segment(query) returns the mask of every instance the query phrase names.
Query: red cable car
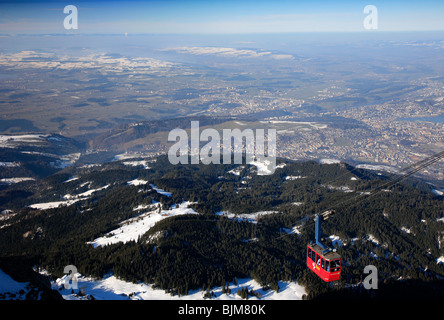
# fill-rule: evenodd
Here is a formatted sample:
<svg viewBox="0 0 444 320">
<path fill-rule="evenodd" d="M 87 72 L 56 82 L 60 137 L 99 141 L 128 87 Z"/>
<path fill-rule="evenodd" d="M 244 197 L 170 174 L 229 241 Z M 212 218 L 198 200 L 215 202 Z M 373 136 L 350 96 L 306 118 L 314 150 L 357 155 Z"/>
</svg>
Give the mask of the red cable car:
<svg viewBox="0 0 444 320">
<path fill-rule="evenodd" d="M 307 245 L 307 267 L 323 280 L 327 282 L 335 281 L 340 279 L 341 269 L 341 258 L 339 254 L 333 249 L 327 247 L 320 241 L 321 237 L 320 230 L 321 219 L 324 218 L 320 215 L 316 215 L 316 242 Z"/>
<path fill-rule="evenodd" d="M 316 216 L 316 242 L 308 244 L 307 249 L 307 267 L 323 280 L 327 282 L 334 281 L 340 279 L 341 271 L 341 257 L 335 250 L 327 247 L 320 241 L 321 237 L 321 221 L 326 219 L 331 215 L 335 214 L 336 210 L 329 210 L 317 215 Z M 441 152 L 418 162 L 401 170 L 403 174 L 388 182 L 374 189 L 370 194 L 373 195 L 379 192 L 430 165 L 444 158 L 444 151 Z"/>
</svg>

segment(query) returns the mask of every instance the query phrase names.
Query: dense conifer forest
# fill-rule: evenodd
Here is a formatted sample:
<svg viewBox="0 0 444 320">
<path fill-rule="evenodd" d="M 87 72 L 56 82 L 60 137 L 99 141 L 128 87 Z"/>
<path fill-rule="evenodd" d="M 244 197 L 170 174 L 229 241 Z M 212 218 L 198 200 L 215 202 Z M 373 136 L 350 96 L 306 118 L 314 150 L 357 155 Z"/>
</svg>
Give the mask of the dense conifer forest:
<svg viewBox="0 0 444 320">
<path fill-rule="evenodd" d="M 366 264 L 377 266 L 380 284 L 399 283 L 407 279 L 423 283 L 438 281 L 444 277 L 444 265 L 436 262 L 444 253 L 444 211 L 443 198 L 432 193 L 426 183 L 411 178 L 369 197 L 365 194 L 389 179 L 390 175 L 356 168 L 343 163 L 321 164 L 313 161 L 295 162 L 280 160 L 281 164 L 272 176 L 258 176 L 253 165 L 171 165 L 166 157 L 160 157 L 149 161 L 149 169 L 139 166 L 129 166 L 116 161 L 97 166 L 71 167 L 38 181 L 18 184 L 0 191 L 0 211 L 15 213 L 0 221 L 0 260 L 22 259 L 46 269 L 55 277 L 62 276 L 65 265 L 75 265 L 81 274 L 99 278 L 110 272 L 127 281 L 143 281 L 174 294 L 185 295 L 191 290 L 199 289 L 210 292 L 214 286 L 223 286 L 240 278 L 251 277 L 270 290 L 279 290 L 278 281 L 296 281 L 306 287 L 308 299 L 324 298 L 334 293 L 347 295 L 347 288 L 361 285 Z M 343 260 L 342 279 L 334 284 L 326 284 L 307 269 L 305 262 L 306 244 L 314 239 L 313 215 L 334 207 L 340 212 L 323 223 L 324 242 L 336 248 Z M 157 203 L 165 210 L 185 201 L 191 201 L 191 207 L 199 214 L 187 214 L 163 219 L 136 240 L 94 247 L 90 242 L 119 227 L 119 223 L 141 214 L 135 207 Z M 68 194 L 79 194 L 92 189 L 98 189 L 91 196 L 67 206 L 42 210 L 34 209 L 28 206 L 35 203 L 58 201 Z M 136 179 L 146 180 L 150 184 L 132 185 L 127 182 Z M 253 222 L 242 215 L 263 212 Z M 169 192 L 171 196 L 161 194 L 152 188 L 151 184 Z M 255 293 L 247 290 L 240 292 L 246 297 Z M 22 197 L 11 197 L 19 193 Z"/>
</svg>

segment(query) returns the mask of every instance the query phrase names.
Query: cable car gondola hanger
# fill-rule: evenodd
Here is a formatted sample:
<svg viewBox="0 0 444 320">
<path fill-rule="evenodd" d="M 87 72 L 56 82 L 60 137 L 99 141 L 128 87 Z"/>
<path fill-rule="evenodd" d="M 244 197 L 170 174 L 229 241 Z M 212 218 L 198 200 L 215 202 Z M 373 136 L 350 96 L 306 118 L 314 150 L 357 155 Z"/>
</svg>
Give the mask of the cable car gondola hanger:
<svg viewBox="0 0 444 320">
<path fill-rule="evenodd" d="M 332 249 L 323 244 L 321 240 L 321 222 L 323 219 L 327 219 L 330 214 L 335 212 L 331 210 L 326 212 L 322 215 L 316 215 L 316 228 L 315 241 L 307 245 L 307 267 L 311 270 L 323 280 L 327 282 L 339 280 L 341 271 L 341 258 L 334 248 Z"/>
</svg>

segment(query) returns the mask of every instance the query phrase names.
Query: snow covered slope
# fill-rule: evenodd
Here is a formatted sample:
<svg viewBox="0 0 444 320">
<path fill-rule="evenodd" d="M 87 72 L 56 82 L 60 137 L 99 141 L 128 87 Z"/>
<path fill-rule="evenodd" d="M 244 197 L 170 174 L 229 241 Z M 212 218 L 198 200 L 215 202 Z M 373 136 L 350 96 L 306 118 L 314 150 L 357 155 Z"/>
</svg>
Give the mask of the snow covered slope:
<svg viewBox="0 0 444 320">
<path fill-rule="evenodd" d="M 26 298 L 25 296 L 28 291 L 28 287 L 29 283 L 22 282 L 18 282 L 14 280 L 7 274 L 2 270 L 0 268 L 0 300 L 23 300 Z"/>
<path fill-rule="evenodd" d="M 108 233 L 104 236 L 96 239 L 89 243 L 96 247 L 121 242 L 135 241 L 144 234 L 159 221 L 169 217 L 186 214 L 197 214 L 196 211 L 188 207 L 192 202 L 187 201 L 178 205 L 174 205 L 168 210 L 159 210 L 156 204 L 152 205 L 151 211 L 148 211 L 136 217 L 124 221 L 119 224 L 122 226 Z"/>
<path fill-rule="evenodd" d="M 83 276 L 77 272 L 76 276 L 78 290 L 64 289 L 64 283 L 66 276 L 58 279 L 52 283 L 52 289 L 59 290 L 65 300 L 80 300 L 87 299 L 92 297 L 97 300 L 166 300 L 170 299 L 199 300 L 204 299 L 205 292 L 200 290 L 190 291 L 188 295 L 184 296 L 172 295 L 160 289 L 153 288 L 150 284 L 142 283 L 133 283 L 124 281 L 110 274 L 99 280 Z M 280 281 L 278 284 L 280 289 L 279 292 L 271 290 L 263 290 L 261 285 L 253 279 L 237 279 L 237 285 L 233 283 L 229 283 L 230 294 L 222 293 L 222 287 L 217 287 L 210 289 L 213 293 L 212 299 L 219 300 L 241 300 L 241 298 L 237 293 L 238 290 L 245 287 L 249 290 L 253 290 L 260 294 L 260 300 L 302 300 L 302 296 L 306 293 L 304 287 L 294 282 L 286 282 Z M 258 300 L 258 297 L 250 296 L 248 300 Z M 84 292 L 84 295 L 79 295 L 79 289 Z"/>
</svg>

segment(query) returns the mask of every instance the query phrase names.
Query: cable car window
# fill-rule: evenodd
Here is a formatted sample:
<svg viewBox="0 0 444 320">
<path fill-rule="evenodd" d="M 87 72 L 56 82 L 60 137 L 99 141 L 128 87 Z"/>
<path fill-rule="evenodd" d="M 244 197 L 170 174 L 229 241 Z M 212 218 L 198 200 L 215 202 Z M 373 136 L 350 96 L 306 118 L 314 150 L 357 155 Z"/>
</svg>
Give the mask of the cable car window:
<svg viewBox="0 0 444 320">
<path fill-rule="evenodd" d="M 327 260 L 325 262 L 325 269 L 328 273 L 330 270 L 330 262 L 331 261 Z"/>
<path fill-rule="evenodd" d="M 320 257 L 321 256 L 317 255 L 317 262 L 316 262 L 319 267 L 320 265 Z"/>
<path fill-rule="evenodd" d="M 312 251 L 309 247 L 308 249 L 308 258 L 312 259 L 311 258 Z"/>
<path fill-rule="evenodd" d="M 324 259 L 321 258 L 321 265 L 322 269 L 325 269 Z"/>
<path fill-rule="evenodd" d="M 340 260 L 335 260 L 331 261 L 331 270 L 332 272 L 337 271 L 339 270 L 340 266 Z"/>
</svg>

